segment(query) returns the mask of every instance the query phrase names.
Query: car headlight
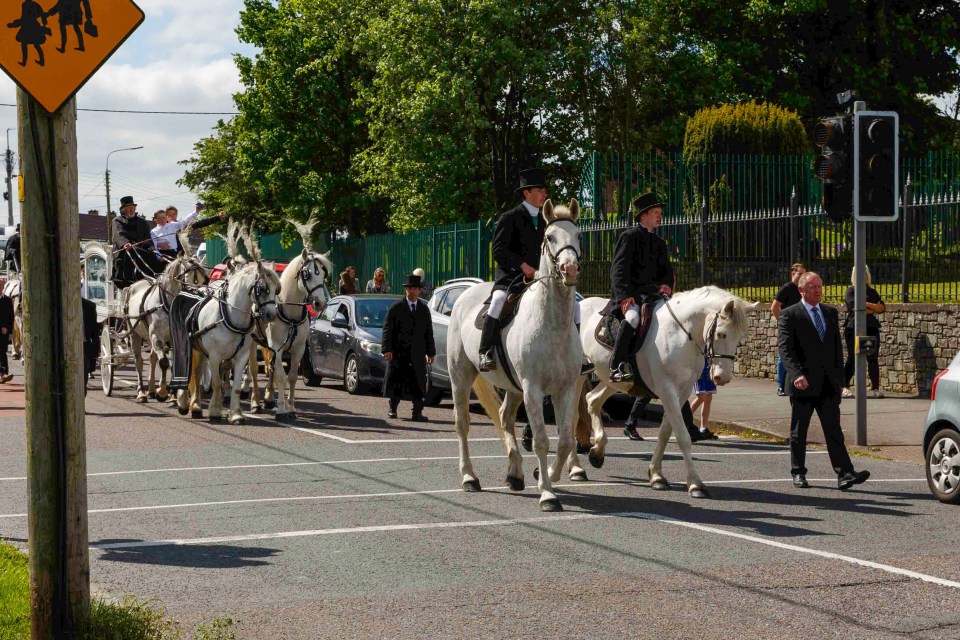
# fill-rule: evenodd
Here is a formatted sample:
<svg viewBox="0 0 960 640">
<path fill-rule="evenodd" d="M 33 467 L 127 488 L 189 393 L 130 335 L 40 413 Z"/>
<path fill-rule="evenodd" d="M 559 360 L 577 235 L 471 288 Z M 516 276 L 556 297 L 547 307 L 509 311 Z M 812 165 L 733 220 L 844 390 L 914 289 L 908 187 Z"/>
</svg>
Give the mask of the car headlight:
<svg viewBox="0 0 960 640">
<path fill-rule="evenodd" d="M 380 343 L 373 342 L 371 341 L 361 340 L 360 343 L 361 348 L 369 353 L 373 354 L 382 355 L 382 347 Z"/>
</svg>

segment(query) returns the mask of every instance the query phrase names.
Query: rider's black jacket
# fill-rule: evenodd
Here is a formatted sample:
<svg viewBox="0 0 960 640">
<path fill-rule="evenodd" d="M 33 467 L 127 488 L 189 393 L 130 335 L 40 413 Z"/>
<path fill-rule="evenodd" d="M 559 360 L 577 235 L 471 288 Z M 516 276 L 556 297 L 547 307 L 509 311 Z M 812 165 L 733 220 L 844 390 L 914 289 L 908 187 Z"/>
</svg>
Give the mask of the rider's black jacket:
<svg viewBox="0 0 960 640">
<path fill-rule="evenodd" d="M 618 309 L 621 301 L 632 297 L 639 303 L 642 295 L 655 295 L 662 284 L 674 288 L 674 271 L 669 259 L 669 254 L 665 243 L 660 237 L 638 225 L 626 230 L 619 236 L 611 266 L 611 277 L 612 289 L 611 300 L 601 314 L 608 315 Z"/>
<path fill-rule="evenodd" d="M 500 288 L 505 289 L 523 273 L 520 266 L 524 261 L 536 270 L 539 266 L 541 249 L 546 225 L 542 213 L 538 213 L 538 224 L 535 228 L 531 215 L 522 203 L 516 207 L 502 213 L 497 221 L 493 238 L 493 256 L 497 266 L 495 277 L 495 289 Z"/>
</svg>

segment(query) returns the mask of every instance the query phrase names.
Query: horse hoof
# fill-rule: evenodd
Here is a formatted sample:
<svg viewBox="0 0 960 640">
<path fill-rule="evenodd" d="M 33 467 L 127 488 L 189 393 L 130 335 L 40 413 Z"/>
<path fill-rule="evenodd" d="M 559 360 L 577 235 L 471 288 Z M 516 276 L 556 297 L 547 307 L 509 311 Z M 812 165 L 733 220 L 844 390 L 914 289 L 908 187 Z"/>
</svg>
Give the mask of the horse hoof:
<svg viewBox="0 0 960 640">
<path fill-rule="evenodd" d="M 222 416 L 216 416 L 213 415 L 209 416 L 208 421 L 210 423 L 218 424 L 223 422 L 223 420 Z"/>
<path fill-rule="evenodd" d="M 587 474 L 583 471 L 578 471 L 570 474 L 569 479 L 574 482 L 584 482 L 588 481 Z"/>
<path fill-rule="evenodd" d="M 157 401 L 162 403 L 167 401 L 169 399 L 169 395 L 167 394 L 159 395 L 161 394 L 157 394 L 156 393 L 155 398 Z"/>
<path fill-rule="evenodd" d="M 462 487 L 465 492 L 481 492 L 481 486 L 479 480 L 474 480 L 470 480 L 463 482 Z"/>
<path fill-rule="evenodd" d="M 183 416 L 187 415 L 189 413 L 189 409 L 186 407 L 180 407 L 178 404 L 177 409 L 178 413 Z"/>
<path fill-rule="evenodd" d="M 663 478 L 651 481 L 650 486 L 653 490 L 662 491 L 666 491 L 670 489 L 669 483 Z"/>
<path fill-rule="evenodd" d="M 145 394 L 138 394 L 136 400 L 136 402 L 143 403 L 147 403 L 148 401 L 148 396 Z"/>
<path fill-rule="evenodd" d="M 272 409 L 276 407 L 276 402 L 268 400 L 264 400 L 263 406 L 267 409 Z"/>
<path fill-rule="evenodd" d="M 701 485 L 692 485 L 688 490 L 690 497 L 700 499 L 705 499 L 710 498 L 709 492 L 705 486 Z"/>
<path fill-rule="evenodd" d="M 262 412 L 262 408 L 259 406 L 254 406 L 250 407 L 250 413 L 256 414 L 260 414 Z"/>
<path fill-rule="evenodd" d="M 521 438 L 521 445 L 527 452 L 531 452 L 533 447 L 533 442 L 532 438 L 524 437 Z"/>
<path fill-rule="evenodd" d="M 555 498 L 543 500 L 539 503 L 541 511 L 546 512 L 561 512 L 564 510 L 559 500 Z"/>
<path fill-rule="evenodd" d="M 239 425 L 244 424 L 244 418 L 241 416 L 236 416 L 232 418 L 229 421 L 231 425 Z"/>
<path fill-rule="evenodd" d="M 193 410 L 190 412 L 192 418 L 199 419 L 203 417 L 203 415 L 202 410 Z"/>
<path fill-rule="evenodd" d="M 157 399 L 157 395 L 156 391 L 150 391 L 149 393 L 148 391 L 147 397 L 150 399 Z"/>
<path fill-rule="evenodd" d="M 525 483 L 524 478 L 516 478 L 508 476 L 506 479 L 506 486 L 512 491 L 519 492 L 525 490 Z"/>
<path fill-rule="evenodd" d="M 588 459 L 591 465 L 595 468 L 600 468 L 603 466 L 605 459 L 604 455 L 595 453 L 596 449 L 593 447 L 588 455 Z"/>
<path fill-rule="evenodd" d="M 297 418 L 297 413 L 292 411 L 287 414 L 287 419 L 290 421 L 295 421 Z"/>
<path fill-rule="evenodd" d="M 533 476 L 535 480 L 539 480 L 540 476 L 540 471 L 539 467 L 535 467 L 533 471 Z"/>
<path fill-rule="evenodd" d="M 250 390 L 241 390 L 240 392 L 240 396 L 241 400 L 247 400 L 251 397 L 251 393 Z"/>
</svg>

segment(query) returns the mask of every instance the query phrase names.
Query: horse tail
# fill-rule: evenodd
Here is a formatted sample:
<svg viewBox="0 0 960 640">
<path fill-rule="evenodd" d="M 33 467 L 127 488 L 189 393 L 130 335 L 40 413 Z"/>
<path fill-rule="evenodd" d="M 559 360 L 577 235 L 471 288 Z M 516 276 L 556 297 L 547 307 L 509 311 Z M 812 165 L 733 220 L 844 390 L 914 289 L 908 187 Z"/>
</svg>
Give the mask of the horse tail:
<svg viewBox="0 0 960 640">
<path fill-rule="evenodd" d="M 475 378 L 473 385 L 473 390 L 484 409 L 487 414 L 493 422 L 497 430 L 498 435 L 503 441 L 503 426 L 500 420 L 499 412 L 499 408 L 501 404 L 501 399 L 494 386 L 480 375 Z"/>
</svg>

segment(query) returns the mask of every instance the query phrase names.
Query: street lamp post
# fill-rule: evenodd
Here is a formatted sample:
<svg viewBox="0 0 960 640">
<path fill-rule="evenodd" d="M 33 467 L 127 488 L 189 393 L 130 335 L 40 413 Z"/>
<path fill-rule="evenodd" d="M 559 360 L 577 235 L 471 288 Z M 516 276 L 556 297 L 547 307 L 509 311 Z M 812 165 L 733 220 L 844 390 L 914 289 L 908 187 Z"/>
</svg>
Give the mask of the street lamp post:
<svg viewBox="0 0 960 640">
<path fill-rule="evenodd" d="M 106 159 L 105 180 L 107 204 L 107 230 L 108 242 L 112 244 L 113 240 L 113 229 L 112 225 L 113 219 L 113 213 L 111 209 L 110 188 L 110 184 L 109 159 L 111 154 L 123 151 L 139 150 L 143 148 L 143 146 L 138 146 L 136 147 L 119 149 L 109 152 Z"/>
<path fill-rule="evenodd" d="M 13 128 L 6 128 L 7 145 L 5 158 L 6 170 L 6 194 L 8 206 L 8 225 L 12 227 L 14 223 L 13 212 L 13 204 L 14 195 L 12 191 L 12 153 L 10 149 L 9 133 Z"/>
</svg>

